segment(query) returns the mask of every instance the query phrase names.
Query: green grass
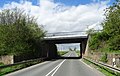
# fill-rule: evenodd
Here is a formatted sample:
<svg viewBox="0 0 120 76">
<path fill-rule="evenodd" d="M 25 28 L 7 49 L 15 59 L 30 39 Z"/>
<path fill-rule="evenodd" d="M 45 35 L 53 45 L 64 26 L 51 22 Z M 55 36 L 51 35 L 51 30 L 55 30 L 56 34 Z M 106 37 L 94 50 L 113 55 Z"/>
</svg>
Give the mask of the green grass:
<svg viewBox="0 0 120 76">
<path fill-rule="evenodd" d="M 102 50 L 91 50 L 91 52 L 98 52 L 98 51 L 102 53 L 115 54 L 120 54 L 120 50 L 113 50 L 109 51 L 111 50 L 104 51 L 104 49 Z"/>
<path fill-rule="evenodd" d="M 3 66 L 5 64 L 1 62 L 0 61 L 0 66 Z"/>
<path fill-rule="evenodd" d="M 87 60 L 83 59 L 84 62 L 89 65 L 95 68 L 101 72 L 106 76 L 120 76 L 120 73 L 116 73 L 109 69 L 102 66 L 97 65 Z"/>
<path fill-rule="evenodd" d="M 62 56 L 63 55 L 69 52 L 67 51 L 58 51 L 58 55 Z"/>
<path fill-rule="evenodd" d="M 80 51 L 74 51 L 76 52 L 79 57 L 80 55 Z"/>
<path fill-rule="evenodd" d="M 32 65 L 34 65 L 43 61 L 38 60 L 36 61 L 30 62 L 22 64 L 20 64 L 8 67 L 0 69 L 0 76 L 2 76 L 9 73 L 22 69 L 28 67 Z"/>
</svg>

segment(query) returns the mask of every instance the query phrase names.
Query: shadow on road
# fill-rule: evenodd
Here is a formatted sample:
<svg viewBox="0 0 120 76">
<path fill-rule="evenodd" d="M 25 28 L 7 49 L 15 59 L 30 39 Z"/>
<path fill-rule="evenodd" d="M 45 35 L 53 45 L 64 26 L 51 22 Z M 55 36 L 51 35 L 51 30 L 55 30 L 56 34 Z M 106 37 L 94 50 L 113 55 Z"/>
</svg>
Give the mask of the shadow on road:
<svg viewBox="0 0 120 76">
<path fill-rule="evenodd" d="M 63 56 L 59 57 L 61 56 L 54 58 L 49 58 L 45 60 L 48 61 L 55 61 L 61 59 L 81 59 L 83 57 L 61 57 Z"/>
<path fill-rule="evenodd" d="M 56 58 L 59 59 L 81 59 L 82 57 L 81 56 L 77 57 L 66 57 L 60 56 Z"/>
</svg>

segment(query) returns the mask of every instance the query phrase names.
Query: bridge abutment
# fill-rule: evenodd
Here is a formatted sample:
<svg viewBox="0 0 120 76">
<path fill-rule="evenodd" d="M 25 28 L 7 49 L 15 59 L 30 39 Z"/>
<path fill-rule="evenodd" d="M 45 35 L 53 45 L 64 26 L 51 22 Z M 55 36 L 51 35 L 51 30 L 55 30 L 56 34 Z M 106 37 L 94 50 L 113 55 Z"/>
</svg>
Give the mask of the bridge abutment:
<svg viewBox="0 0 120 76">
<path fill-rule="evenodd" d="M 43 48 L 47 51 L 44 51 L 47 53 L 46 57 L 52 58 L 56 58 L 57 56 L 57 49 L 56 44 L 60 44 L 69 43 L 80 43 L 80 52 L 81 56 L 80 57 L 81 59 L 83 54 L 84 56 L 85 52 L 86 46 L 88 38 L 88 36 L 87 35 L 83 35 L 81 36 L 78 35 L 74 36 L 55 36 L 45 37 L 44 41 L 47 46 Z"/>
<path fill-rule="evenodd" d="M 51 59 L 52 58 L 56 58 L 57 56 L 57 46 L 53 43 L 51 43 L 47 42 L 49 43 L 45 42 L 44 43 L 42 48 L 43 54 L 42 53 L 43 57 L 46 57 Z"/>
<path fill-rule="evenodd" d="M 49 47 L 48 53 L 49 51 L 48 56 L 50 58 L 56 58 L 57 56 L 57 47 L 54 43 L 50 43 L 48 49 Z"/>
</svg>

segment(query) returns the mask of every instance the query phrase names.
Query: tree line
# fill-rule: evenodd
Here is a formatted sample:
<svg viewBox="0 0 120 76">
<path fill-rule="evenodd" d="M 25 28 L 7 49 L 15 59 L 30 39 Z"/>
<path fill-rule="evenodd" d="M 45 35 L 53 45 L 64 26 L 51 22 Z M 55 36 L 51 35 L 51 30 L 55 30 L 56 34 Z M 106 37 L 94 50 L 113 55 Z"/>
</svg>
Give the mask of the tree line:
<svg viewBox="0 0 120 76">
<path fill-rule="evenodd" d="M 89 30 L 90 35 L 91 37 L 89 42 L 89 46 L 91 50 L 105 52 L 120 52 L 120 2 L 119 0 L 115 0 L 117 1 L 111 6 L 105 10 L 105 15 L 106 17 L 104 21 L 101 25 L 103 26 L 103 30 L 100 32 L 95 32 L 91 30 Z"/>
</svg>

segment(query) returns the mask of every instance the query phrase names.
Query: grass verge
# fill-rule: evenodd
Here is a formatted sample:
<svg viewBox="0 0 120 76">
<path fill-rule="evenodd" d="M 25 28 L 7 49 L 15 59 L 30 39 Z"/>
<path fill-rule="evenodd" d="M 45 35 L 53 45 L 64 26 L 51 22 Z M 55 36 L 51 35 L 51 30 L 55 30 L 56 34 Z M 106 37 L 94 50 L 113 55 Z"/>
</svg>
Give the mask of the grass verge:
<svg viewBox="0 0 120 76">
<path fill-rule="evenodd" d="M 22 69 L 28 67 L 39 63 L 43 61 L 40 60 L 36 60 L 38 61 L 27 62 L 29 63 L 20 64 L 12 66 L 11 66 L 4 68 L 0 68 L 0 76 L 2 76 L 9 73 Z"/>
<path fill-rule="evenodd" d="M 69 52 L 67 51 L 58 51 L 58 55 L 62 56 L 63 55 Z"/>
<path fill-rule="evenodd" d="M 79 57 L 80 55 L 80 51 L 74 51 L 76 52 Z"/>
<path fill-rule="evenodd" d="M 3 66 L 5 64 L 1 62 L 0 61 L 0 66 Z"/>
<path fill-rule="evenodd" d="M 98 65 L 97 65 L 92 62 L 85 59 L 83 59 L 84 62 L 89 65 L 95 68 L 101 72 L 106 76 L 120 76 L 120 73 L 114 72 L 111 70 L 105 67 Z"/>
</svg>

